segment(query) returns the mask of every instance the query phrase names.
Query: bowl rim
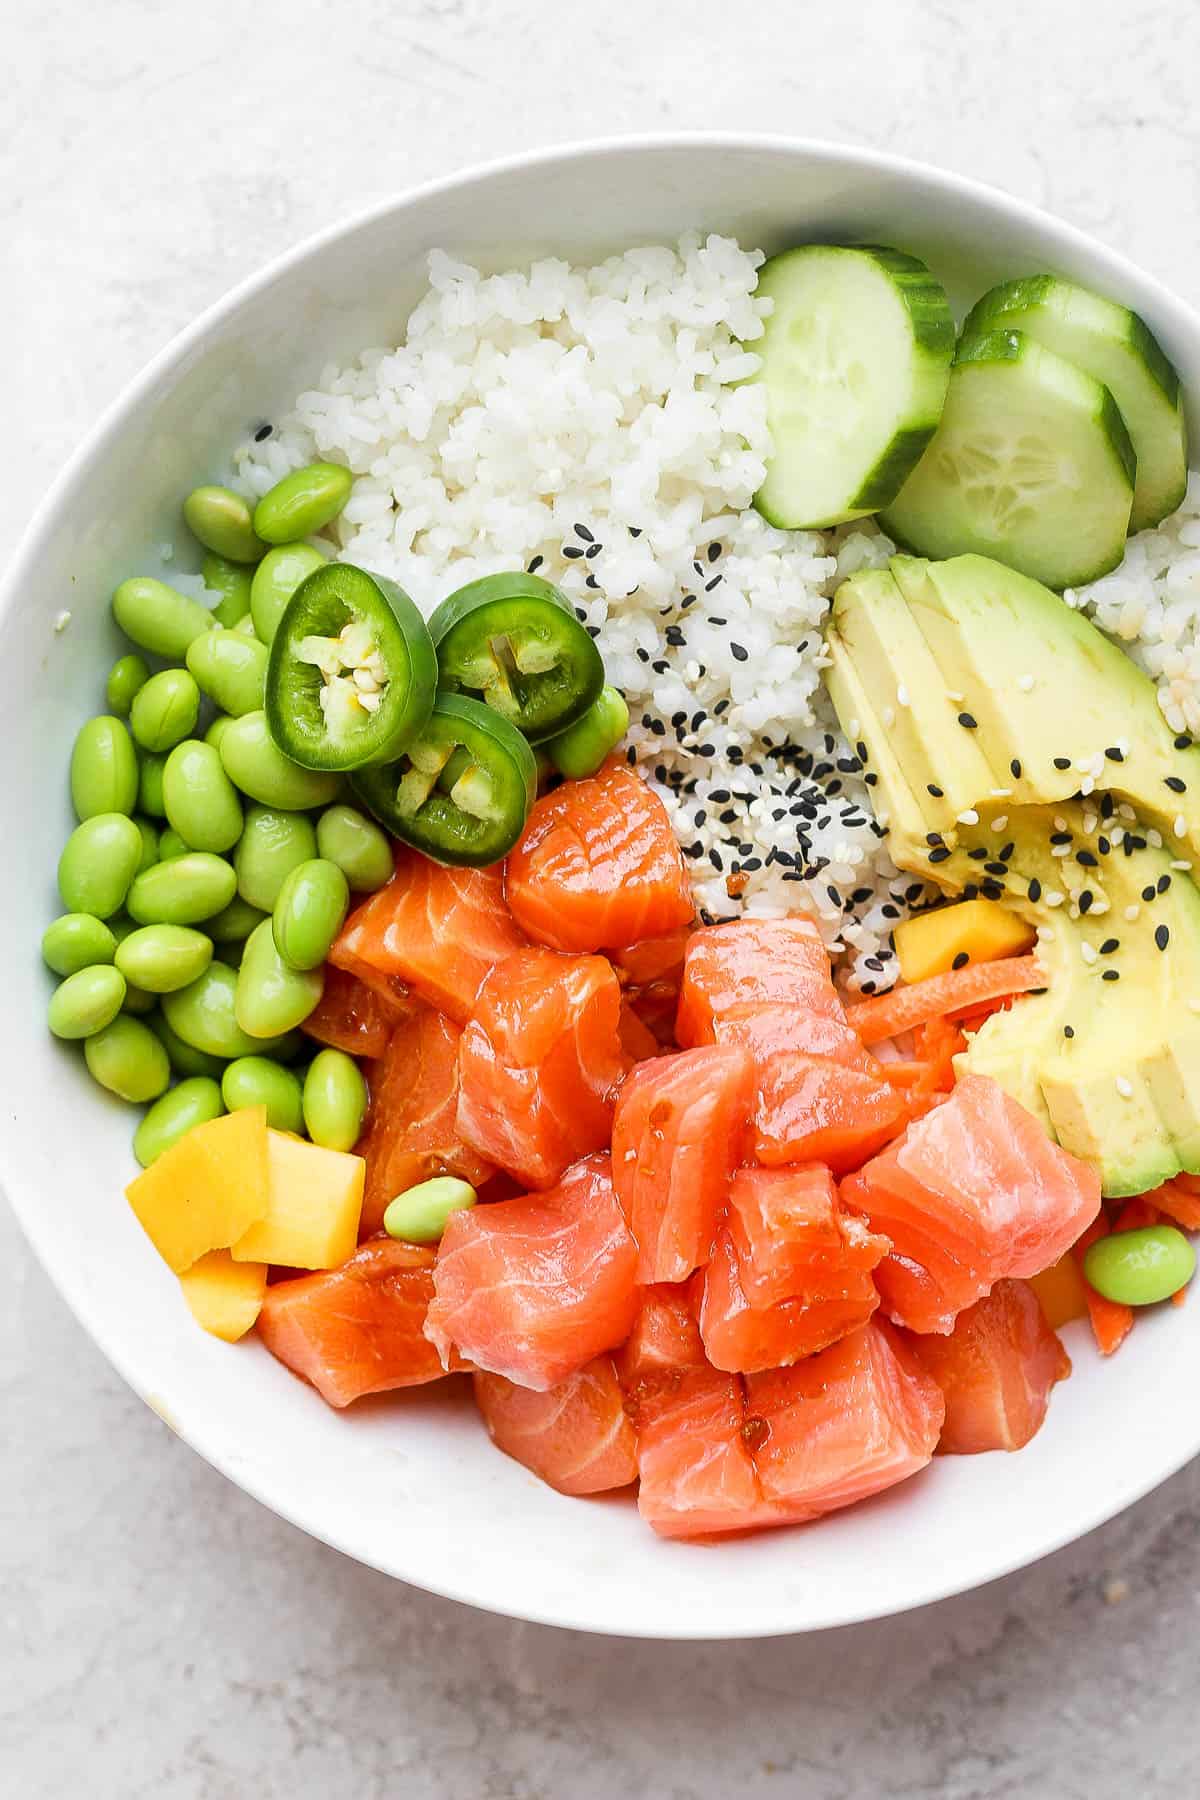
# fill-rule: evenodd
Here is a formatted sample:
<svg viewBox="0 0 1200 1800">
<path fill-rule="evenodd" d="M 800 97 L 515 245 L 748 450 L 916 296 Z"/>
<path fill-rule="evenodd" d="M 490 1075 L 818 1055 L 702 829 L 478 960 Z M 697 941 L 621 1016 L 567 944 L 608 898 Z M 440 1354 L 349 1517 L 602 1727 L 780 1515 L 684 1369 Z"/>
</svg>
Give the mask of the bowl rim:
<svg viewBox="0 0 1200 1800">
<path fill-rule="evenodd" d="M 886 174 L 973 204 L 1018 224 L 1035 225 L 1102 268 L 1114 281 L 1151 294 L 1159 317 L 1200 344 L 1200 314 L 1154 274 L 1046 209 L 972 177 L 889 151 L 790 134 L 729 130 L 684 130 L 623 133 L 551 143 L 477 162 L 397 191 L 311 232 L 233 285 L 164 344 L 108 403 L 54 476 L 23 531 L 0 582 L 0 621 L 52 530 L 60 505 L 80 472 L 141 407 L 161 380 L 247 302 L 280 278 L 341 240 L 399 211 L 490 179 L 558 164 L 655 152 L 721 149 L 797 157 L 816 165 Z M 777 1615 L 766 1622 L 736 1621 L 713 1635 L 680 1622 L 651 1630 L 582 1621 L 561 1605 L 510 1604 L 481 1598 L 452 1577 L 377 1559 L 305 1518 L 302 1504 L 232 1466 L 234 1460 L 200 1431 L 181 1429 L 155 1402 L 134 1371 L 136 1357 L 112 1339 L 86 1289 L 55 1266 L 51 1225 L 32 1187 L 0 1164 L 0 1186 L 31 1250 L 68 1309 L 125 1383 L 210 1465 L 242 1491 L 299 1530 L 358 1562 L 424 1591 L 500 1616 L 605 1636 L 704 1642 L 767 1638 L 828 1630 L 915 1611 L 999 1580 L 1077 1541 L 1148 1494 L 1200 1454 L 1200 1414 L 1190 1434 L 1145 1472 L 1097 1497 L 1094 1505 L 1051 1533 L 1034 1553 L 1021 1549 L 997 1558 L 984 1575 L 949 1576 L 930 1584 L 922 1598 L 865 1605 L 799 1625 Z M 12 1126 L 0 1130 L 0 1154 Z"/>
</svg>

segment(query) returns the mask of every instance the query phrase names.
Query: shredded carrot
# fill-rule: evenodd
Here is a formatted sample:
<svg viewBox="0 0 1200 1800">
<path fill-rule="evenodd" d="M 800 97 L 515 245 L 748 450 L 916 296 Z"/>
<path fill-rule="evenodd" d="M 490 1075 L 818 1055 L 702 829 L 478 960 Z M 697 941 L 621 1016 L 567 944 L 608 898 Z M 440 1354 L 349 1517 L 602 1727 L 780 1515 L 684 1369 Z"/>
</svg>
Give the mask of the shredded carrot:
<svg viewBox="0 0 1200 1800">
<path fill-rule="evenodd" d="M 1134 1323 L 1133 1308 L 1106 1299 L 1087 1283 L 1084 1276 L 1084 1286 L 1090 1322 L 1097 1345 L 1103 1355 L 1108 1356 L 1114 1353 L 1125 1340 Z M 1108 1218 L 1102 1213 L 1082 1235 L 1072 1249 L 1082 1272 L 1084 1254 L 1091 1244 L 1110 1233 Z"/>
<path fill-rule="evenodd" d="M 1112 1224 L 1112 1230 L 1117 1233 L 1159 1224 L 1159 1213 L 1155 1204 L 1155 1194 L 1151 1192 L 1130 1198 L 1124 1203 Z"/>
<path fill-rule="evenodd" d="M 1191 1178 L 1176 1176 L 1146 1197 L 1152 1201 L 1158 1211 L 1186 1231 L 1200 1231 L 1200 1191 L 1190 1190 L 1183 1184 Z"/>
<path fill-rule="evenodd" d="M 1045 974 L 1034 956 L 1023 956 L 967 966 L 895 988 L 887 994 L 859 1001 L 847 1007 L 847 1020 L 865 1044 L 870 1045 L 932 1021 L 979 1006 L 983 1002 L 1030 991 L 1045 985 Z"/>
<path fill-rule="evenodd" d="M 1172 1178 L 1173 1184 L 1184 1191 L 1184 1193 L 1200 1197 L 1200 1176 L 1181 1173 Z"/>
</svg>

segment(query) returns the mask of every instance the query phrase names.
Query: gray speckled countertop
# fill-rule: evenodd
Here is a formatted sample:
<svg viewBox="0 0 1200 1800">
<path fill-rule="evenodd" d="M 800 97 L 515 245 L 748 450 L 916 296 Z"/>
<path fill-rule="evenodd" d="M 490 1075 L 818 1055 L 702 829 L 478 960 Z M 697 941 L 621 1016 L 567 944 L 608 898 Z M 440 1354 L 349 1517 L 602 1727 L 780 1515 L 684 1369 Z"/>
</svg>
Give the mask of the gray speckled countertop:
<svg viewBox="0 0 1200 1800">
<path fill-rule="evenodd" d="M 120 1383 L 67 1314 L 4 1214 L 0 1216 L 0 1377 L 5 1405 L 0 1490 L 0 1788 L 28 1800 L 85 1792 L 99 1800 L 315 1800 L 403 1795 L 406 1800 L 602 1800 L 631 1790 L 665 1800 L 755 1797 L 1084 1800 L 1192 1791 L 1200 1758 L 1194 1658 L 1200 1567 L 1200 1466 L 1097 1534 L 1022 1575 L 907 1618 L 813 1638 L 727 1646 L 646 1645 L 594 1640 L 486 1617 L 387 1582 L 284 1526 L 213 1473 Z M 756 127 L 886 146 L 981 177 L 1075 220 L 1194 297 L 1200 290 L 1200 133 L 1194 109 L 1200 14 L 1192 0 L 1011 0 L 1001 13 L 965 0 L 864 0 L 855 8 L 790 0 L 733 10 L 719 0 L 291 0 L 185 6 L 172 0 L 52 0 L 6 14 L 7 91 L 0 126 L 0 220 L 9 274 L 0 289 L 9 394 L 0 486 L 0 547 L 9 547 L 58 462 L 132 373 L 204 304 L 299 236 L 412 181 L 533 143 L 647 127 Z"/>
</svg>

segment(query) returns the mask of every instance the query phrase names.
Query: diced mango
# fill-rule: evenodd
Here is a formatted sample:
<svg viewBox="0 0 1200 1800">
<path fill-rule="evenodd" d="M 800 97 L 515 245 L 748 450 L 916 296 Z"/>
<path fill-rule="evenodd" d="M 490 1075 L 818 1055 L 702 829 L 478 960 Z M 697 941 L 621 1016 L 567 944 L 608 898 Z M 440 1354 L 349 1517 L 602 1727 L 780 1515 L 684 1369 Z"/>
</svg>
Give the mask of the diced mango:
<svg viewBox="0 0 1200 1800">
<path fill-rule="evenodd" d="M 265 1295 L 268 1269 L 266 1263 L 234 1260 L 227 1249 L 216 1249 L 202 1257 L 179 1276 L 183 1296 L 194 1318 L 203 1329 L 228 1342 L 235 1342 L 254 1326 Z"/>
<path fill-rule="evenodd" d="M 995 960 L 1029 950 L 1037 940 L 1034 929 L 1006 908 L 987 898 L 957 902 L 909 918 L 895 928 L 893 939 L 903 979 L 909 984 L 963 965 L 960 956 L 974 963 Z"/>
<path fill-rule="evenodd" d="M 268 1209 L 231 1248 L 234 1259 L 258 1261 L 300 1269 L 316 1270 L 337 1267 L 355 1251 L 363 1196 L 365 1162 L 354 1154 L 326 1149 L 279 1131 L 267 1130 Z"/>
<path fill-rule="evenodd" d="M 175 1273 L 182 1273 L 210 1251 L 229 1247 L 267 1214 L 269 1201 L 266 1107 L 244 1108 L 198 1125 L 166 1151 L 128 1186 L 125 1193 L 135 1214 L 158 1251 Z"/>
<path fill-rule="evenodd" d="M 1048 1324 L 1055 1329 L 1073 1320 L 1087 1316 L 1086 1288 L 1075 1257 L 1068 1251 L 1057 1263 L 1030 1279 L 1030 1285 L 1037 1295 Z"/>
</svg>

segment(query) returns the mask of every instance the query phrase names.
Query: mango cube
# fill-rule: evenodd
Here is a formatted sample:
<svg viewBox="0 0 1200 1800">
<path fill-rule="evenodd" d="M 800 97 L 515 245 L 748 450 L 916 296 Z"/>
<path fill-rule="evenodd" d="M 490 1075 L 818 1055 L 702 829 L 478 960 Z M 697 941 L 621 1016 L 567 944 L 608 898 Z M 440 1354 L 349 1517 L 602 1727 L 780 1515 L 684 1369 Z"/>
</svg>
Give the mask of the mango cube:
<svg viewBox="0 0 1200 1800">
<path fill-rule="evenodd" d="M 141 1225 L 170 1268 L 179 1275 L 212 1250 L 228 1248 L 268 1213 L 269 1199 L 266 1107 L 245 1108 L 196 1126 L 157 1159 L 126 1188 L 126 1196 Z"/>
<path fill-rule="evenodd" d="M 1006 908 L 987 898 L 953 903 L 909 918 L 894 929 L 893 940 L 903 978 L 908 984 L 964 965 L 957 960 L 964 956 L 972 963 L 991 961 L 1030 950 L 1037 940 L 1034 929 Z"/>
<path fill-rule="evenodd" d="M 203 1329 L 227 1342 L 235 1342 L 253 1327 L 260 1311 L 267 1284 L 267 1264 L 258 1262 L 235 1261 L 227 1249 L 216 1249 L 203 1256 L 179 1276 L 183 1296 L 194 1318 Z"/>
<path fill-rule="evenodd" d="M 1048 1324 L 1055 1330 L 1068 1322 L 1087 1316 L 1086 1287 L 1075 1258 L 1069 1250 L 1058 1262 L 1030 1279 L 1030 1284 L 1037 1296 Z"/>
<path fill-rule="evenodd" d="M 257 1261 L 309 1270 L 339 1267 L 356 1249 L 364 1186 L 365 1164 L 360 1156 L 320 1147 L 286 1133 L 267 1130 L 268 1200 L 266 1211 L 231 1248 L 235 1261 Z"/>
</svg>

